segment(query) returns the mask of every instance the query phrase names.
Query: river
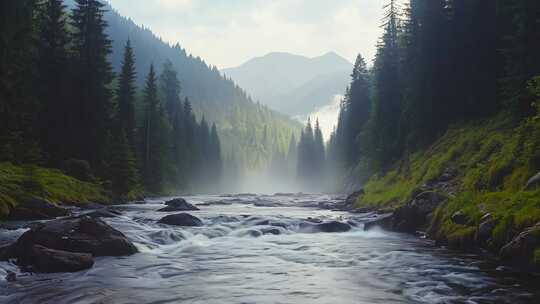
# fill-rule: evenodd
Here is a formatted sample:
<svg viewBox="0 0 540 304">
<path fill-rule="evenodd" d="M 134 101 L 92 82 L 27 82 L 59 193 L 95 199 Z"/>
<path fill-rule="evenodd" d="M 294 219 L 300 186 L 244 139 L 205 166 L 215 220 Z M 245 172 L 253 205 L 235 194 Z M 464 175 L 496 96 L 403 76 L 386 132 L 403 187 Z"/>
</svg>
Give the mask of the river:
<svg viewBox="0 0 540 304">
<path fill-rule="evenodd" d="M 267 196 L 241 195 L 237 196 L 203 196 L 185 197 L 202 210 L 189 212 L 204 220 L 204 227 L 186 228 L 156 224 L 157 220 L 166 214 L 155 211 L 162 206 L 163 199 L 148 200 L 146 204 L 131 204 L 115 207 L 122 212 L 121 216 L 104 220 L 127 235 L 139 247 L 140 253 L 123 258 L 105 257 L 97 258 L 93 268 L 78 273 L 46 274 L 21 273 L 14 264 L 0 263 L 0 303 L 191 303 L 336 303 L 340 304 L 411 303 L 499 303 L 517 304 L 540 303 L 540 280 L 532 276 L 514 273 L 478 256 L 461 254 L 436 247 L 430 241 L 409 235 L 386 232 L 381 230 L 364 232 L 361 225 L 372 216 L 318 209 L 317 204 L 333 199 L 325 195 L 289 195 Z M 338 220 L 351 223 L 354 227 L 348 233 L 305 233 L 299 231 L 299 223 L 307 219 Z M 24 229 L 0 232 L 2 243 L 14 239 L 23 233 Z M 8 270 L 17 272 L 17 281 L 7 283 L 4 278 Z"/>
</svg>

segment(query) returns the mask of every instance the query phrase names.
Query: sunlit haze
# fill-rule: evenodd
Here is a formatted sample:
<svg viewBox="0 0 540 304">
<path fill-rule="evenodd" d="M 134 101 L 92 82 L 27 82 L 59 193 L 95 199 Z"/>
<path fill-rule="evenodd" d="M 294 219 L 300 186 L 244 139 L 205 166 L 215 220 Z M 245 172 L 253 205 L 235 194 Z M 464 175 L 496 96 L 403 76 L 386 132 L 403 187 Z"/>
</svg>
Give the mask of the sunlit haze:
<svg viewBox="0 0 540 304">
<path fill-rule="evenodd" d="M 111 5 L 125 16 L 129 16 L 136 23 L 148 27 L 165 40 L 172 43 L 179 43 L 190 52 L 202 58 L 207 62 L 220 68 L 237 66 L 254 57 L 277 51 L 293 53 L 310 57 L 317 56 L 332 50 L 353 62 L 359 51 L 371 62 L 375 54 L 375 44 L 381 32 L 382 0 L 291 0 L 283 1 L 247 0 L 110 0 Z"/>
</svg>

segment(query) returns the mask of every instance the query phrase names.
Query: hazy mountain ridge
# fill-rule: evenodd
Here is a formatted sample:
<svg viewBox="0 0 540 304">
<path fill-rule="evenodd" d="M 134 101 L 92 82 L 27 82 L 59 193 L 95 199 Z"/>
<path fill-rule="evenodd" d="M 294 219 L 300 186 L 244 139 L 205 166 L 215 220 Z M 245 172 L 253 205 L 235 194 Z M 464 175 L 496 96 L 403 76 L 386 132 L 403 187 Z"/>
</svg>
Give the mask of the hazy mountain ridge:
<svg viewBox="0 0 540 304">
<path fill-rule="evenodd" d="M 352 68 L 352 64 L 334 52 L 330 52 L 320 56 L 312 58 L 281 52 L 274 52 L 261 57 L 256 57 L 237 67 L 222 70 L 223 74 L 232 79 L 251 93 L 254 98 L 274 109 L 292 115 L 307 114 L 330 102 L 333 96 L 337 94 L 343 94 L 349 80 L 349 75 Z"/>
<path fill-rule="evenodd" d="M 221 75 L 217 68 L 208 64 L 202 59 L 190 54 L 178 44 L 172 46 L 164 41 L 146 27 L 137 25 L 132 19 L 123 16 L 113 8 L 108 5 L 105 19 L 108 24 L 107 32 L 112 40 L 112 48 L 111 61 L 114 71 L 119 71 L 126 42 L 130 40 L 134 50 L 136 60 L 137 80 L 141 89 L 151 64 L 154 64 L 157 73 L 161 72 L 163 64 L 166 60 L 170 60 L 177 71 L 181 86 L 181 97 L 188 97 L 192 102 L 194 110 L 199 117 L 204 116 L 208 122 L 216 122 L 222 141 L 222 150 L 225 157 L 229 158 L 234 156 L 236 163 L 247 169 L 258 167 L 268 162 L 274 150 L 286 150 L 292 133 L 299 133 L 300 125 L 294 120 L 285 115 L 273 111 L 262 105 L 255 103 L 246 92 L 231 80 Z M 271 147 L 263 147 L 260 143 L 249 145 L 245 143 L 261 140 L 266 125 L 271 140 Z M 66 0 L 66 5 L 71 9 L 76 5 L 73 0 Z"/>
</svg>

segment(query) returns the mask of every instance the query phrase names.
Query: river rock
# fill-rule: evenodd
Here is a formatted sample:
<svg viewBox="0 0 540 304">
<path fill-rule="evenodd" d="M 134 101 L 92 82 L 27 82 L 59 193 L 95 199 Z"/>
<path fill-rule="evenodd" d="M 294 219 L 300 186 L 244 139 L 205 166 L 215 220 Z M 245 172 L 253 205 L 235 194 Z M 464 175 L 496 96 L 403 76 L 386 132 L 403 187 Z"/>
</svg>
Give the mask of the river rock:
<svg viewBox="0 0 540 304">
<path fill-rule="evenodd" d="M 262 228 L 261 231 L 263 235 L 264 235 L 268 234 L 277 235 L 281 234 L 281 231 L 277 228 L 273 228 L 267 227 L 269 228 Z"/>
<path fill-rule="evenodd" d="M 458 211 L 453 214 L 452 213 L 451 220 L 452 222 L 458 225 L 466 225 L 469 221 L 470 220 L 469 218 L 462 210 Z"/>
<path fill-rule="evenodd" d="M 357 200 L 357 199 L 365 193 L 364 189 L 359 189 L 361 190 L 356 191 L 346 197 L 345 202 L 349 205 L 354 206 Z"/>
<path fill-rule="evenodd" d="M 32 271 L 46 273 L 69 272 L 75 272 L 90 268 L 93 266 L 94 262 L 91 254 L 87 253 L 79 253 L 60 250 L 49 249 L 40 245 L 33 245 L 28 252 L 27 252 L 22 256 L 18 258 L 18 264 L 26 267 L 30 267 Z"/>
<path fill-rule="evenodd" d="M 538 173 L 529 179 L 526 185 L 525 189 L 528 190 L 534 190 L 539 187 L 540 187 L 540 172 L 538 172 Z"/>
<path fill-rule="evenodd" d="M 390 230 L 392 229 L 393 217 L 393 213 L 387 213 L 389 214 L 384 214 L 379 216 L 374 220 L 369 221 L 364 224 L 364 231 L 366 231 L 376 228 L 374 227 L 379 227 L 383 229 Z"/>
<path fill-rule="evenodd" d="M 189 214 L 185 213 L 179 213 L 181 214 L 176 214 L 168 215 L 159 220 L 158 223 L 159 223 L 178 226 L 202 226 L 203 222 L 198 218 Z"/>
<path fill-rule="evenodd" d="M 477 242 L 481 245 L 486 245 L 488 242 L 492 237 L 493 230 L 494 230 L 498 223 L 498 221 L 494 219 L 490 213 L 487 213 L 480 219 L 480 223 L 478 228 L 477 237 Z"/>
<path fill-rule="evenodd" d="M 166 207 L 159 209 L 158 211 L 162 212 L 183 211 L 193 211 L 200 210 L 200 209 L 189 203 L 184 199 L 182 198 L 176 198 L 165 203 Z"/>
<path fill-rule="evenodd" d="M 52 219 L 58 217 L 70 215 L 70 211 L 68 209 L 60 207 L 52 203 L 42 199 L 34 198 L 27 201 L 21 203 L 11 211 L 8 217 L 8 220 L 19 221 L 43 220 L 48 219 Z"/>
<path fill-rule="evenodd" d="M 433 213 L 436 209 L 447 201 L 447 197 L 439 193 L 432 191 L 427 191 L 419 194 L 411 201 L 404 206 L 397 209 L 394 213 L 394 218 L 391 229 L 402 232 L 414 233 L 419 229 L 425 227 L 429 222 Z"/>
<path fill-rule="evenodd" d="M 351 230 L 351 226 L 345 223 L 340 222 L 336 221 L 331 221 L 329 222 L 325 222 L 317 224 L 313 223 L 305 222 L 300 223 L 299 227 L 301 232 L 325 232 L 330 233 L 341 232 L 345 232 Z"/>
<path fill-rule="evenodd" d="M 503 247 L 500 251 L 500 256 L 502 261 L 510 264 L 522 267 L 529 267 L 533 265 L 534 253 L 535 250 L 540 247 L 540 222 L 533 226 L 527 229 L 522 232 L 510 242 Z"/>
<path fill-rule="evenodd" d="M 137 248 L 130 242 L 124 234 L 110 226 L 98 218 L 92 218 L 87 216 L 75 217 L 77 218 L 60 219 L 36 225 L 26 232 L 12 245 L 12 249 L 10 253 L 11 257 L 22 257 L 36 245 L 40 245 L 50 249 L 80 253 L 88 253 L 94 256 L 121 256 L 130 255 L 138 252 Z"/>
</svg>

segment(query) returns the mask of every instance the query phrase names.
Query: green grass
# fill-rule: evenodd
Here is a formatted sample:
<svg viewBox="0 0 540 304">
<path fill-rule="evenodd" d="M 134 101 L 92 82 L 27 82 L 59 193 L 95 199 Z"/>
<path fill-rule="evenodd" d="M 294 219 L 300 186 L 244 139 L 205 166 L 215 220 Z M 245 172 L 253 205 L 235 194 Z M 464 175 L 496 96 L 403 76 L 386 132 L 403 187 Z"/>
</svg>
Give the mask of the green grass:
<svg viewBox="0 0 540 304">
<path fill-rule="evenodd" d="M 0 217 L 4 217 L 9 214 L 10 209 L 15 207 L 17 203 L 28 199 L 34 197 L 42 198 L 57 204 L 65 203 L 67 204 L 76 202 L 80 203 L 93 202 L 109 203 L 110 199 L 102 186 L 98 184 L 80 181 L 76 179 L 63 174 L 60 170 L 52 169 L 48 169 L 36 166 L 17 166 L 10 163 L 0 163 Z"/>
<path fill-rule="evenodd" d="M 540 221 L 540 189 L 529 191 L 523 190 L 529 178 L 540 171 L 540 116 L 534 117 L 516 126 L 504 113 L 491 119 L 470 124 L 456 125 L 429 148 L 415 153 L 402 160 L 389 172 L 373 176 L 364 187 L 365 193 L 357 202 L 357 207 L 366 207 L 395 208 L 409 201 L 421 186 L 439 176 L 448 168 L 456 169 L 458 173 L 456 180 L 456 196 L 451 196 L 448 203 L 437 211 L 429 230 L 431 235 L 444 237 L 452 247 L 462 248 L 474 240 L 475 233 L 482 216 L 489 212 L 498 222 L 492 236 L 493 249 L 501 248 L 512 235 Z M 451 214 L 460 210 L 471 219 L 469 226 L 456 225 L 450 220 Z"/>
</svg>

